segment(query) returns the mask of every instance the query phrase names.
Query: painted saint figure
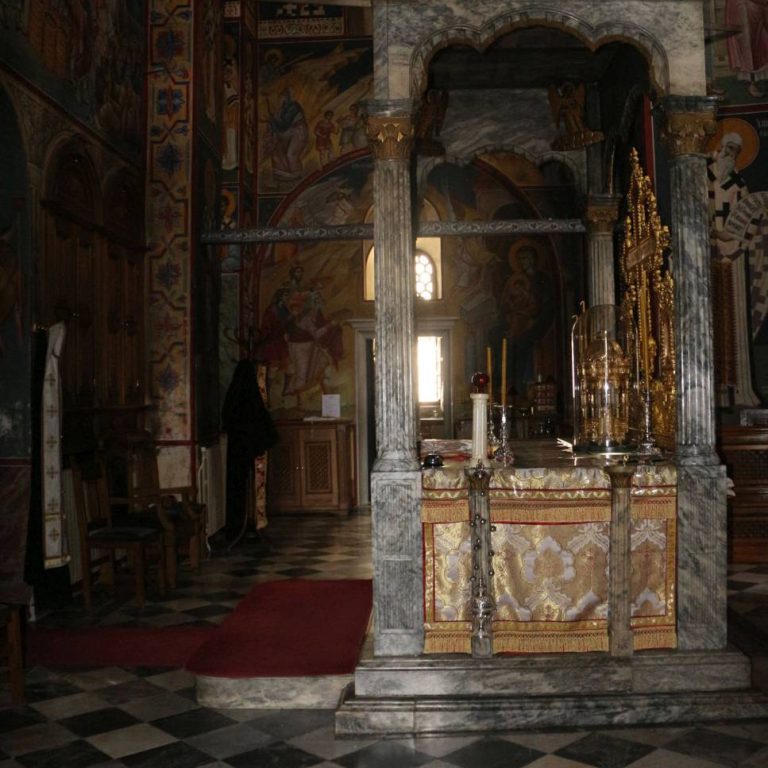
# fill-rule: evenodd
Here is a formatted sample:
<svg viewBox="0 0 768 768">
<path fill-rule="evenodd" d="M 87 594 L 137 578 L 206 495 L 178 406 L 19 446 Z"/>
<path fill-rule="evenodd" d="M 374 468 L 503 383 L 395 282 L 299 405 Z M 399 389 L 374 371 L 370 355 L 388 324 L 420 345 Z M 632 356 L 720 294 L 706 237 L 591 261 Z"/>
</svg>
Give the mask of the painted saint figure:
<svg viewBox="0 0 768 768">
<path fill-rule="evenodd" d="M 757 83 L 768 79 L 768 3 L 764 0 L 725 0 L 725 25 L 740 31 L 727 39 L 728 53 L 730 67 L 736 72 L 739 79 L 749 81 L 747 89 L 750 96 L 760 98 L 765 95 L 764 89 Z"/>
<path fill-rule="evenodd" d="M 325 110 L 323 118 L 315 126 L 314 132 L 315 136 L 315 146 L 319 156 L 321 164 L 325 165 L 332 160 L 334 156 L 334 152 L 332 136 L 336 134 L 337 128 L 332 118 L 334 114 L 332 110 Z"/>
<path fill-rule="evenodd" d="M 303 156 L 308 144 L 308 128 L 303 108 L 294 98 L 290 89 L 286 88 L 281 95 L 281 102 L 277 112 L 269 117 L 268 122 L 269 130 L 267 142 L 268 148 L 271 153 L 273 176 L 277 182 L 295 182 L 301 179 L 303 172 Z"/>
<path fill-rule="evenodd" d="M 322 285 L 318 282 L 308 287 L 303 284 L 303 266 L 296 264 L 290 269 L 288 281 L 276 291 L 262 318 L 259 357 L 269 363 L 284 369 L 283 395 L 293 394 L 298 397 L 302 392 L 322 385 L 325 369 L 330 364 L 337 365 L 343 354 L 341 325 L 326 316 L 323 308 Z"/>
</svg>

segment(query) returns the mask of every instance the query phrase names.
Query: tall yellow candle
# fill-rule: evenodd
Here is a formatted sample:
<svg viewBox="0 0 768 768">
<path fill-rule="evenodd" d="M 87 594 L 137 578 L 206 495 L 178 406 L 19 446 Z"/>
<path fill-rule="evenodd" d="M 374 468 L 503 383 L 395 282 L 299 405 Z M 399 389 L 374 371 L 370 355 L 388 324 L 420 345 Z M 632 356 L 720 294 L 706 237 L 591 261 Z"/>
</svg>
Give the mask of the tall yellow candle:
<svg viewBox="0 0 768 768">
<path fill-rule="evenodd" d="M 489 403 L 493 403 L 493 383 L 492 385 L 493 377 L 492 364 L 491 347 L 486 345 L 486 363 L 487 373 L 489 378 L 488 389 L 489 399 Z"/>
<path fill-rule="evenodd" d="M 501 371 L 501 405 L 506 407 L 506 402 L 507 388 L 506 384 L 507 362 L 507 339 L 503 337 L 502 342 Z"/>
</svg>

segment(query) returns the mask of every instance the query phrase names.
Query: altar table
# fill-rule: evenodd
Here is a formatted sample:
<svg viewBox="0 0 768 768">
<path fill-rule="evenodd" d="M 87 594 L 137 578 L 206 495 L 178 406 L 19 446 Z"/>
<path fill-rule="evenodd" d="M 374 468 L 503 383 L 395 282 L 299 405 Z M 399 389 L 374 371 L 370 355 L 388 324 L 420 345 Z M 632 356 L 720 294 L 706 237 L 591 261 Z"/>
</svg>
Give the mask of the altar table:
<svg viewBox="0 0 768 768">
<path fill-rule="evenodd" d="M 493 465 L 489 494 L 492 529 L 492 589 L 497 608 L 492 623 L 493 653 L 536 653 L 608 651 L 608 579 L 610 560 L 611 483 L 602 457 L 573 457 L 550 440 L 515 444 L 515 465 L 506 468 Z M 467 476 L 467 441 L 426 441 L 423 450 L 441 453 L 445 466 L 422 471 L 422 518 L 424 549 L 425 653 L 471 653 L 471 598 L 472 550 Z M 633 477 L 631 493 L 631 626 L 635 650 L 676 647 L 675 610 L 676 557 L 676 468 L 667 462 L 639 466 Z"/>
</svg>

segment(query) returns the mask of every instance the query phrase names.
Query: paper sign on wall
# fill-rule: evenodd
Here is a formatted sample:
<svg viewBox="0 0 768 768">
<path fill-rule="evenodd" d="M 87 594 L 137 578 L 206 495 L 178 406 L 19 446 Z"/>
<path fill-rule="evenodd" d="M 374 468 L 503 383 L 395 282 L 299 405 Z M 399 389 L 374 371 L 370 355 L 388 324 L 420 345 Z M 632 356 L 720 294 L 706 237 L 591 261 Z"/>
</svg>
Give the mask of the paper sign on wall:
<svg viewBox="0 0 768 768">
<path fill-rule="evenodd" d="M 340 394 L 322 394 L 322 416 L 325 418 L 340 418 Z"/>
</svg>

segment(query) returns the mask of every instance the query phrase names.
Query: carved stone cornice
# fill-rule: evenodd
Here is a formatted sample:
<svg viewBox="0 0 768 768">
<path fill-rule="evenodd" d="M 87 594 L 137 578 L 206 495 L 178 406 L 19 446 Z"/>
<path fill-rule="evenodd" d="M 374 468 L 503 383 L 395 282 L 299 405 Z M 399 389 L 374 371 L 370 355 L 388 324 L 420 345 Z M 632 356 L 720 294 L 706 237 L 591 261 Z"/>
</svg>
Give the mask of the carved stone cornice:
<svg viewBox="0 0 768 768">
<path fill-rule="evenodd" d="M 589 232 L 597 234 L 611 234 L 618 218 L 619 209 L 618 204 L 618 200 L 612 199 L 608 201 L 599 201 L 591 198 L 588 203 L 585 215 Z"/>
<path fill-rule="evenodd" d="M 671 157 L 703 154 L 706 142 L 716 132 L 717 128 L 713 113 L 707 111 L 698 111 L 694 112 L 667 112 L 664 127 L 662 133 L 662 139 Z"/>
<path fill-rule="evenodd" d="M 369 145 L 376 160 L 405 160 L 409 158 L 413 146 L 414 128 L 410 116 L 387 116 L 369 115 L 367 122 L 367 132 Z"/>
</svg>

